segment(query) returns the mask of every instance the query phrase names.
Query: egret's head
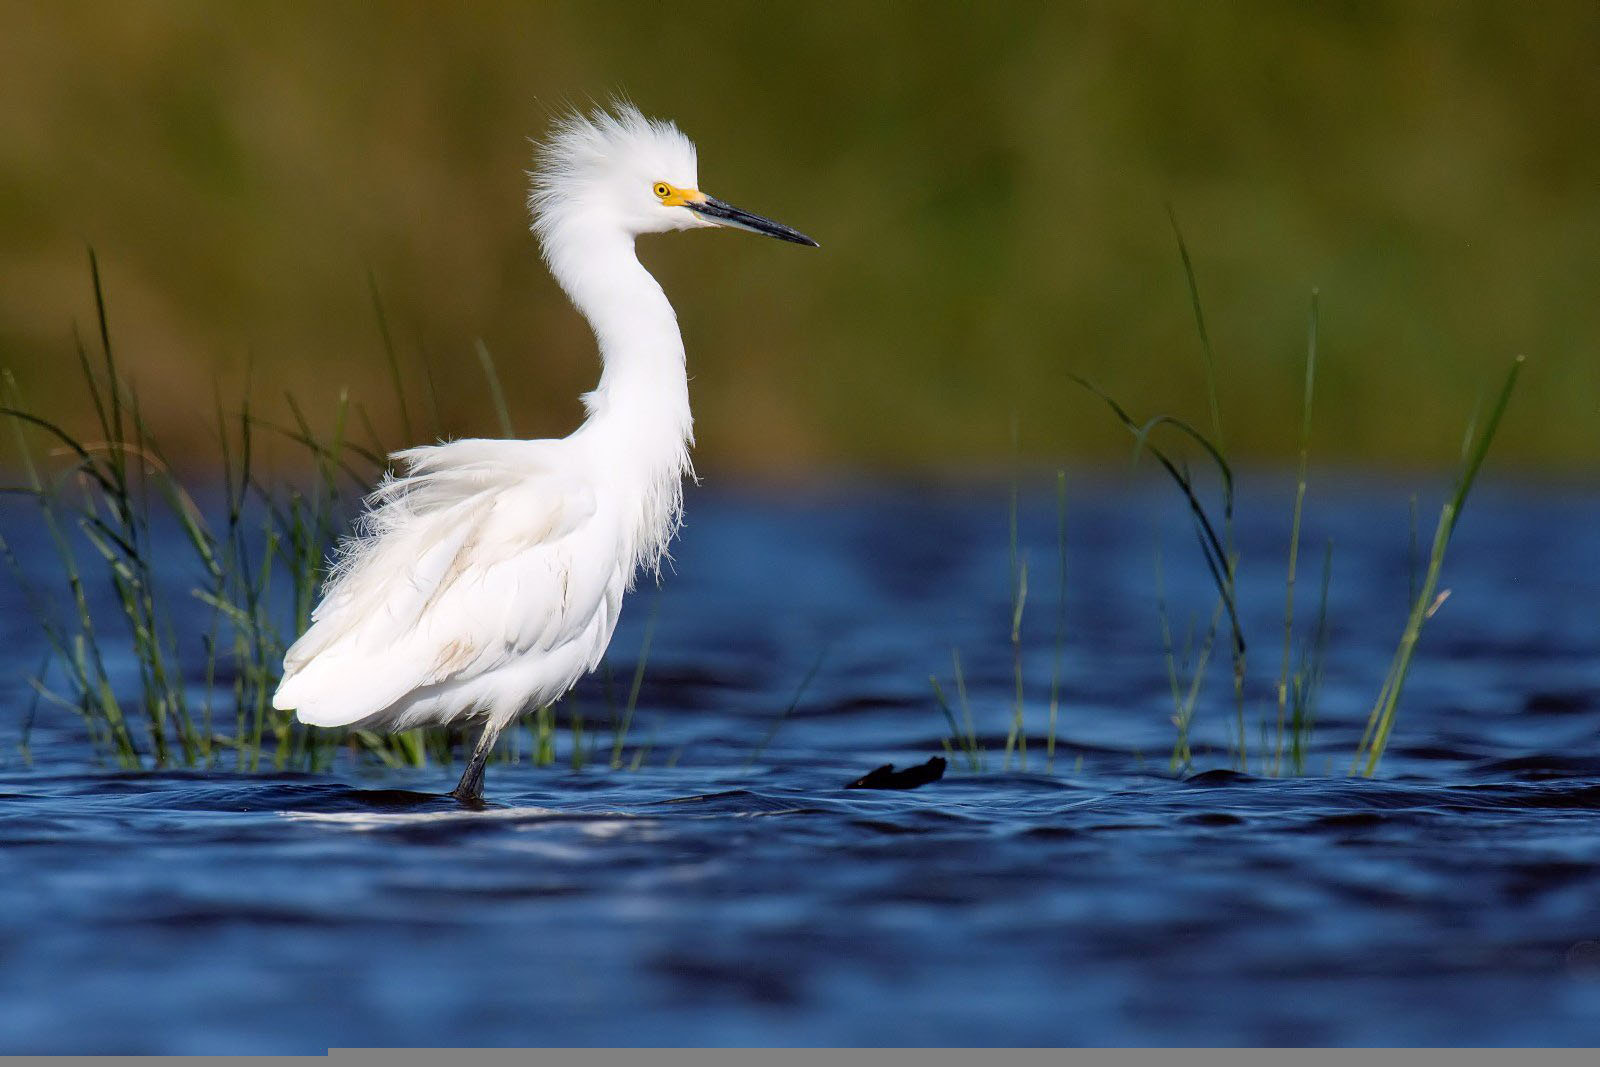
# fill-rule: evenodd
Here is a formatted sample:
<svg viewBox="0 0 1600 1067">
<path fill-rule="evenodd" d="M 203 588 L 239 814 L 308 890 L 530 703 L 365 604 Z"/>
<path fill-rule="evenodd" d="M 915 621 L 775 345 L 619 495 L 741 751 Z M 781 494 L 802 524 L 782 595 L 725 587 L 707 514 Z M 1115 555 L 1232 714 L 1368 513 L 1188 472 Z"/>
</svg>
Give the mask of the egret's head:
<svg viewBox="0 0 1600 1067">
<path fill-rule="evenodd" d="M 696 152 L 693 143 L 670 122 L 647 119 L 632 104 L 621 103 L 586 114 L 574 113 L 557 121 L 545 141 L 539 144 L 530 200 L 536 232 L 546 241 L 561 226 L 578 221 L 616 228 L 631 235 L 713 226 L 739 228 L 814 247 L 816 242 L 789 227 L 727 205 L 699 191 Z"/>
</svg>

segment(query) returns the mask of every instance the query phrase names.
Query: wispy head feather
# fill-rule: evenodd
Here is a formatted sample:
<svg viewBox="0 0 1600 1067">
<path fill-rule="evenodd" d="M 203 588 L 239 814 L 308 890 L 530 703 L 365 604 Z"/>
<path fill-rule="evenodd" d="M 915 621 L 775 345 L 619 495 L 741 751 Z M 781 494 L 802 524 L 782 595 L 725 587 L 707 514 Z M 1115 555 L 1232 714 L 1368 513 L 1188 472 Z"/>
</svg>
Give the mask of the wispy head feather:
<svg viewBox="0 0 1600 1067">
<path fill-rule="evenodd" d="M 616 215 L 625 226 L 636 205 L 654 206 L 647 196 L 653 182 L 665 181 L 684 188 L 698 188 L 696 147 L 672 122 L 647 118 L 631 103 L 619 99 L 607 107 L 596 107 L 586 113 L 574 110 L 556 118 L 544 139 L 536 143 L 529 201 L 534 231 L 547 249 L 554 231 L 580 210 L 589 214 Z"/>
</svg>

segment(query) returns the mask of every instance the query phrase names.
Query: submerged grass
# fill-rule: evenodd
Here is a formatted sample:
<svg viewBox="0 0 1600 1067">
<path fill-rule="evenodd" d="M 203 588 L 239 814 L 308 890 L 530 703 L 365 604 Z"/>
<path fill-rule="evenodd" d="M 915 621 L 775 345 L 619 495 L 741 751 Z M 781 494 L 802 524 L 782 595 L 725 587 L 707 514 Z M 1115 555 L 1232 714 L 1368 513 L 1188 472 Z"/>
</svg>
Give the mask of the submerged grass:
<svg viewBox="0 0 1600 1067">
<path fill-rule="evenodd" d="M 387 468 L 386 454 L 363 411 L 339 393 L 328 433 L 321 435 L 292 395 L 284 398 L 292 423 L 281 426 L 259 415 L 249 381 L 233 413 L 217 396 L 213 415 L 221 465 L 208 492 L 193 492 L 141 414 L 138 394 L 120 375 L 98 263 L 91 249 L 89 267 L 95 305 L 95 346 L 75 335 L 76 357 L 94 420 L 94 438 L 81 441 L 59 423 L 28 409 L 10 373 L 0 376 L 0 414 L 8 417 L 23 482 L 4 491 L 33 502 L 54 554 L 53 565 L 23 559 L 0 537 L 0 553 L 36 617 L 49 652 L 29 680 L 35 699 L 78 714 L 96 751 L 122 768 L 226 766 L 238 770 L 323 768 L 341 749 L 394 767 L 452 762 L 462 731 L 438 729 L 386 734 L 306 728 L 270 705 L 286 647 L 308 624 L 331 554 L 350 521 L 349 506 Z M 264 432 L 300 450 L 307 478 L 299 485 L 275 486 L 257 468 L 258 436 Z M 648 633 L 623 713 L 611 708 L 610 766 L 620 767 L 648 656 Z M 372 298 L 402 424 L 409 425 L 404 373 L 374 279 Z M 544 707 L 523 717 L 537 764 L 555 761 L 555 710 Z M 175 540 L 186 547 L 193 584 L 185 591 L 167 552 L 158 569 L 156 547 Z M 476 349 L 504 431 L 512 427 L 489 353 L 480 342 Z M 580 767 L 595 755 L 573 702 L 572 759 Z M 111 611 L 97 610 L 88 590 L 96 579 L 112 590 Z M 356 444 L 349 436 L 353 415 L 365 425 L 369 444 Z M 33 710 L 24 715 L 20 745 L 26 754 Z M 514 731 L 500 758 L 521 758 Z M 436 413 L 429 375 L 425 410 Z M 66 597 L 46 591 L 60 582 Z"/>
</svg>

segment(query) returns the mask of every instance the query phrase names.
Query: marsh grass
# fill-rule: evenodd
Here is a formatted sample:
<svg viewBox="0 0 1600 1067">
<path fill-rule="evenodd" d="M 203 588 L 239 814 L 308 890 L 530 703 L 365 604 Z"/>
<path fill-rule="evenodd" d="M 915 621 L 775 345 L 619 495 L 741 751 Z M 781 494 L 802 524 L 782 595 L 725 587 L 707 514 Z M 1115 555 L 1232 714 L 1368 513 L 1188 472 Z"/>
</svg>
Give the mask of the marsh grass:
<svg viewBox="0 0 1600 1067">
<path fill-rule="evenodd" d="M 1333 543 L 1324 544 L 1317 595 L 1308 633 L 1297 615 L 1297 591 L 1302 575 L 1302 529 L 1309 484 L 1309 457 L 1318 360 L 1320 293 L 1311 293 L 1285 578 L 1282 642 L 1271 705 L 1261 716 L 1253 764 L 1247 719 L 1251 698 L 1248 647 L 1237 603 L 1240 558 L 1234 538 L 1236 495 L 1234 471 L 1227 452 L 1217 385 L 1217 366 L 1191 256 L 1175 215 L 1169 212 L 1202 354 L 1210 432 L 1168 413 L 1137 420 L 1123 404 L 1087 379 L 1070 372 L 1066 377 L 1104 403 L 1133 440 L 1134 461 L 1152 458 L 1182 500 L 1216 599 L 1198 634 L 1193 625 L 1176 641 L 1165 590 L 1165 565 L 1159 548 L 1155 560 L 1155 602 L 1175 734 L 1168 768 L 1181 775 L 1196 769 L 1190 736 L 1219 640 L 1226 643 L 1231 669 L 1231 767 L 1270 776 L 1306 773 L 1328 638 L 1328 601 L 1332 577 Z M 1393 730 L 1404 685 L 1423 626 L 1450 594 L 1438 588 L 1449 542 L 1509 404 L 1524 360 L 1520 355 L 1513 362 L 1480 428 L 1474 417 L 1463 439 L 1461 466 L 1450 497 L 1443 506 L 1426 560 L 1420 562 L 1415 495 L 1410 507 L 1408 614 L 1394 655 L 1353 758 L 1350 774 L 1375 775 Z M 1014 677 L 1010 730 L 1005 741 L 1002 769 L 1027 765 L 1021 631 L 1027 591 L 1027 558 L 1018 548 L 1018 489 L 1013 481 L 1009 510 L 1011 590 L 1010 642 Z M 944 749 L 962 754 L 970 770 L 983 769 L 987 758 L 973 726 L 958 651 L 952 655 L 962 720 L 959 725 L 937 677 L 931 679 L 936 703 L 950 730 Z M 1059 588 L 1055 665 L 1051 675 L 1046 745 L 1052 767 L 1057 741 L 1061 650 L 1065 637 L 1066 564 L 1064 474 L 1057 474 Z M 1215 488 L 1208 492 L 1183 452 L 1194 452 L 1215 478 Z"/>
<path fill-rule="evenodd" d="M 93 345 L 75 332 L 74 345 L 83 386 L 93 414 L 93 438 L 85 440 L 27 407 L 11 374 L 0 375 L 0 413 L 7 417 L 23 483 L 4 492 L 32 502 L 54 555 L 24 560 L 0 537 L 0 553 L 37 621 L 48 651 L 29 679 L 34 698 L 23 717 L 19 745 L 25 755 L 41 703 L 78 714 L 96 753 L 122 768 L 322 769 L 342 750 L 393 767 L 452 762 L 464 731 L 437 729 L 392 734 L 307 728 L 271 706 L 284 650 L 308 624 L 331 554 L 349 524 L 353 505 L 387 467 L 386 454 L 365 412 L 340 391 L 325 433 L 292 396 L 283 397 L 291 422 L 281 425 L 261 415 L 248 379 L 236 411 L 215 396 L 212 413 L 220 466 L 201 492 L 168 457 L 142 414 L 138 393 L 120 374 L 98 262 L 91 250 L 88 263 L 96 309 Z M 624 709 L 610 708 L 609 766 L 638 765 L 644 750 L 623 759 L 648 656 L 648 630 Z M 257 465 L 263 434 L 299 453 L 306 474 L 300 484 L 275 485 Z M 404 369 L 374 279 L 373 304 L 402 426 L 411 426 Z M 542 707 L 521 718 L 533 763 L 556 761 L 557 709 Z M 594 760 L 596 740 L 573 700 L 570 707 L 571 761 L 576 768 Z M 480 341 L 476 349 L 503 433 L 512 425 L 492 360 Z M 508 731 L 498 759 L 522 759 L 520 731 Z M 424 408 L 440 436 L 431 374 L 425 369 Z M 185 549 L 180 575 L 174 575 L 174 543 Z M 351 439 L 356 421 L 365 429 L 366 443 Z"/>
<path fill-rule="evenodd" d="M 1078 381 L 1109 405 L 1121 423 L 1135 436 L 1135 454 L 1150 453 L 1179 490 L 1193 518 L 1198 542 L 1217 595 L 1216 606 L 1192 656 L 1175 654 L 1157 558 L 1157 609 L 1174 709 L 1175 741 L 1170 766 L 1180 773 L 1194 768 L 1189 733 L 1219 625 L 1225 619 L 1231 631 L 1236 746 L 1231 754 L 1236 770 L 1252 769 L 1246 742 L 1246 643 L 1236 606 L 1238 556 L 1232 549 L 1234 481 L 1220 436 L 1211 439 L 1176 416 L 1158 416 L 1138 425 L 1118 403 L 1086 381 Z M 1308 487 L 1309 448 L 1317 362 L 1319 296 L 1314 291 L 1310 307 L 1296 478 L 1291 508 L 1281 660 L 1276 686 L 1274 726 L 1261 725 L 1262 744 L 1254 770 L 1268 776 L 1305 773 L 1328 635 L 1327 605 L 1332 573 L 1333 544 L 1325 544 L 1315 614 L 1310 631 L 1296 647 L 1296 589 L 1299 578 L 1302 524 Z M 1404 683 L 1423 625 L 1449 595 L 1437 591 L 1449 541 L 1506 410 L 1524 360 L 1520 356 L 1514 360 L 1481 431 L 1470 425 L 1463 446 L 1463 462 L 1450 500 L 1444 505 L 1421 579 L 1409 578 L 1411 608 L 1391 665 L 1354 758 L 1352 773 L 1375 774 L 1392 731 Z M 1220 523 L 1210 519 L 1187 468 L 1150 443 L 1151 434 L 1166 426 L 1199 445 L 1219 473 L 1223 487 Z M 1203 322 L 1187 252 L 1183 260 L 1199 324 Z M 1416 555 L 1415 504 L 1412 500 L 1412 556 Z M 1202 349 L 1210 352 L 1201 324 Z M 1213 360 L 1207 354 L 1208 384 Z M 1183 663 L 1190 664 L 1185 685 Z"/>
<path fill-rule="evenodd" d="M 95 425 L 87 440 L 27 407 L 11 375 L 0 376 L 0 413 L 8 417 L 23 482 L 3 491 L 33 502 L 54 557 L 23 560 L 0 538 L 0 553 L 37 618 L 48 652 L 29 679 L 33 692 L 18 742 L 24 754 L 40 708 L 51 705 L 78 714 L 96 751 L 121 767 L 325 768 L 340 751 L 395 767 L 453 762 L 462 732 L 434 730 L 391 734 L 307 729 L 270 705 L 284 649 L 307 625 L 332 551 L 349 524 L 354 500 L 386 469 L 386 452 L 365 409 L 340 392 L 324 432 L 292 396 L 284 396 L 287 424 L 265 418 L 248 381 L 235 411 L 215 395 L 212 414 L 220 462 L 214 478 L 196 484 L 171 462 L 143 416 L 137 392 L 120 376 L 98 264 L 89 253 L 96 322 L 91 341 L 74 333 L 75 355 Z M 1258 721 L 1258 746 L 1248 746 L 1249 662 L 1237 601 L 1240 559 L 1234 540 L 1235 478 L 1225 445 L 1216 364 L 1190 254 L 1174 218 L 1173 226 L 1204 362 L 1210 432 L 1171 414 L 1138 420 L 1117 400 L 1083 377 L 1067 376 L 1103 403 L 1133 439 L 1133 458 L 1152 458 L 1181 499 L 1214 594 L 1210 612 L 1177 639 L 1169 617 L 1162 555 L 1155 565 L 1156 604 L 1175 735 L 1168 767 L 1181 774 L 1196 768 L 1190 735 L 1220 642 L 1231 668 L 1230 765 L 1272 776 L 1306 772 L 1326 648 L 1333 545 L 1324 546 L 1317 601 L 1307 629 L 1298 595 L 1318 346 L 1318 296 L 1312 296 L 1285 577 L 1283 639 L 1271 696 Z M 1413 497 L 1406 623 L 1352 763 L 1351 774 L 1375 774 L 1395 725 L 1405 683 L 1423 627 L 1450 594 L 1440 586 L 1446 550 L 1514 392 L 1523 360 L 1517 357 L 1482 422 L 1472 422 L 1463 440 L 1461 468 L 1423 560 Z M 605 666 L 607 722 L 586 720 L 577 697 L 526 713 L 497 756 L 549 765 L 565 757 L 573 768 L 638 769 L 654 744 L 628 745 L 655 627 L 653 609 L 625 699 L 619 707 Z M 1013 480 L 1008 508 L 1010 708 L 999 768 L 1027 771 L 1029 748 L 1023 638 L 1030 590 L 1030 560 L 1020 546 L 1020 488 Z M 1054 769 L 1061 727 L 1067 614 L 1066 474 L 1056 473 L 1056 606 L 1043 748 L 1047 769 Z M 937 675 L 929 680 L 948 729 L 945 752 L 973 773 L 987 770 L 990 755 L 979 733 L 959 650 L 952 649 L 953 702 Z M 373 305 L 401 425 L 411 427 L 405 371 L 374 279 Z M 305 472 L 301 482 L 282 486 L 269 481 L 257 462 L 263 435 L 298 452 Z M 502 433 L 512 434 L 512 423 L 492 357 L 480 340 L 474 346 Z M 423 357 L 423 413 L 440 436 L 432 376 Z M 188 550 L 183 581 L 172 575 L 174 542 Z M 793 710 L 822 662 L 820 654 L 773 733 Z"/>
</svg>

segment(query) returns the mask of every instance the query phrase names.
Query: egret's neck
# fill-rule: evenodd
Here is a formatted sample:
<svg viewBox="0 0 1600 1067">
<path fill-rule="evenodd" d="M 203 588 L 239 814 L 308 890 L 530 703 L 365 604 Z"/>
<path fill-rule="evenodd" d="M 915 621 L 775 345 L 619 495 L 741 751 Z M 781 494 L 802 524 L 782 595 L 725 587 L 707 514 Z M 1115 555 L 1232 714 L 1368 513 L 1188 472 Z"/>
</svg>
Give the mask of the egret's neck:
<svg viewBox="0 0 1600 1067">
<path fill-rule="evenodd" d="M 596 389 L 582 397 L 589 416 L 578 432 L 594 449 L 605 479 L 633 499 L 638 510 L 637 559 L 647 567 L 657 564 L 679 522 L 683 476 L 692 473 L 687 447 L 693 442 L 684 349 L 675 314 L 659 284 L 638 260 L 631 235 L 605 227 L 584 227 L 576 223 L 545 233 L 545 254 L 555 278 L 587 320 L 597 338 L 603 369 Z"/>
</svg>

